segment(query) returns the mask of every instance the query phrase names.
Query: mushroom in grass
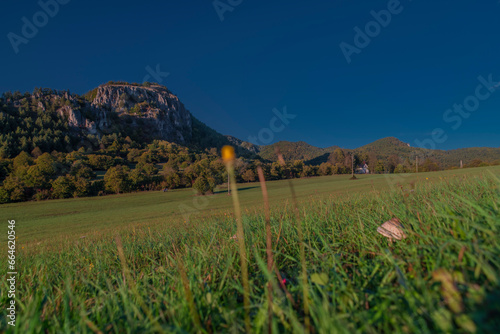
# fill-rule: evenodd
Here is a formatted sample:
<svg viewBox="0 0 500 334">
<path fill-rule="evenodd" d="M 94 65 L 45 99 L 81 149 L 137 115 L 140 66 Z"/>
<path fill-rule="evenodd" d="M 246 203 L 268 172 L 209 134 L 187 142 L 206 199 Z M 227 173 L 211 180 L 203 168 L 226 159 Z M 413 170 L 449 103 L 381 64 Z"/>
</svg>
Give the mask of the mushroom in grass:
<svg viewBox="0 0 500 334">
<path fill-rule="evenodd" d="M 403 230 L 404 227 L 398 218 L 392 218 L 391 220 L 384 222 L 381 226 L 377 228 L 377 232 L 388 238 L 392 242 L 392 238 L 399 240 L 406 238 L 406 235 Z"/>
</svg>

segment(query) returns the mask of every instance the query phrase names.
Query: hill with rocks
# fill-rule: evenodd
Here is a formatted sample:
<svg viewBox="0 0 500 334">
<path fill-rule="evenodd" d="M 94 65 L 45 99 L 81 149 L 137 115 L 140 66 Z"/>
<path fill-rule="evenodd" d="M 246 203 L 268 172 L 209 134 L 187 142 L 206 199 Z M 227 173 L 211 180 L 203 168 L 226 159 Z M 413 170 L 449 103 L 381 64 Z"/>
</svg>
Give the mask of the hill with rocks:
<svg viewBox="0 0 500 334">
<path fill-rule="evenodd" d="M 391 161 L 395 164 L 405 164 L 409 166 L 418 157 L 423 161 L 430 159 L 444 169 L 459 165 L 461 160 L 465 165 L 477 160 L 491 163 L 500 159 L 500 148 L 466 148 L 448 151 L 424 149 L 411 146 L 394 137 L 383 138 L 355 149 L 340 149 L 337 145 L 324 148 L 316 147 L 302 141 L 297 142 L 281 141 L 273 144 L 260 146 L 244 141 L 232 136 L 224 136 L 197 119 L 167 87 L 152 83 L 141 84 L 111 81 L 81 95 L 45 88 L 37 88 L 31 93 L 5 92 L 0 99 L 0 125 L 2 129 L 0 136 L 0 158 L 13 158 L 22 151 L 31 152 L 36 149 L 42 152 L 72 152 L 83 147 L 88 150 L 98 150 L 107 141 L 113 141 L 117 138 L 124 138 L 139 145 L 146 145 L 155 140 L 163 140 L 196 150 L 219 149 L 225 145 L 232 145 L 236 147 L 238 155 L 248 158 L 256 158 L 265 161 L 276 161 L 276 149 L 280 150 L 286 160 L 303 160 L 306 165 L 318 165 L 329 162 L 333 164 L 338 163 L 344 157 L 354 153 L 358 162 Z"/>
<path fill-rule="evenodd" d="M 193 116 L 176 95 L 161 85 L 146 83 L 141 85 L 118 82 L 109 82 L 98 87 L 83 95 L 72 94 L 68 91 L 36 88 L 32 93 L 4 93 L 0 101 L 0 125 L 3 131 L 0 137 L 0 157 L 6 158 L 15 156 L 22 151 L 30 152 L 37 147 L 43 152 L 60 151 L 70 152 L 83 146 L 87 148 L 98 148 L 100 139 L 107 136 L 127 137 L 138 143 L 149 143 L 153 140 L 162 140 L 197 149 L 218 148 L 232 143 L 229 139 L 204 124 Z M 252 153 L 241 146 L 237 153 L 246 156 L 252 156 Z"/>
</svg>

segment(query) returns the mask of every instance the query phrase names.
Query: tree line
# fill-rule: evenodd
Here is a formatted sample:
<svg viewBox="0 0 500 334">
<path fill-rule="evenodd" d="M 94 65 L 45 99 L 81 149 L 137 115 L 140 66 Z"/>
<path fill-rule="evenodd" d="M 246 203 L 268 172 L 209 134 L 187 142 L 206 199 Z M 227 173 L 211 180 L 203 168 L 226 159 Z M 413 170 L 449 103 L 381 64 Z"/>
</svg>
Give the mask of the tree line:
<svg viewBox="0 0 500 334">
<path fill-rule="evenodd" d="M 54 151 L 47 153 L 37 147 L 30 152 L 21 151 L 18 155 L 11 159 L 0 158 L 0 203 L 105 195 L 141 191 L 162 190 L 193 187 L 200 194 L 212 194 L 217 186 L 224 183 L 228 174 L 216 148 L 197 151 L 172 143 L 157 140 L 143 148 L 128 138 L 113 135 L 101 139 L 101 145 L 99 151 L 84 147 L 69 153 Z M 238 158 L 235 163 L 236 182 L 254 182 L 257 178 L 256 167 L 261 167 L 267 180 L 275 180 L 351 173 L 351 155 L 338 148 L 334 153 L 330 161 L 315 166 L 305 164 L 303 160 L 289 161 L 284 167 L 277 162 L 270 162 L 256 159 Z M 376 173 L 391 172 L 395 173 L 414 172 L 414 167 L 408 162 L 401 163 L 395 156 L 386 162 L 372 157 L 367 163 L 372 165 Z M 431 160 L 427 160 L 419 166 L 419 171 L 440 170 L 439 165 Z M 481 161 L 475 160 L 465 167 L 475 167 L 489 165 Z M 361 162 L 362 156 L 354 155 L 355 167 Z"/>
<path fill-rule="evenodd" d="M 71 102 L 69 92 L 37 88 L 33 93 L 7 92 L 0 99 L 0 189 L 0 203 L 92 196 L 140 191 L 194 188 L 200 194 L 209 194 L 228 177 L 217 148 L 227 143 L 227 139 L 197 120 L 193 118 L 193 137 L 199 145 L 187 147 L 159 140 L 143 141 L 141 135 L 123 135 L 119 129 L 111 133 L 98 136 L 69 127 L 67 120 L 58 114 L 59 108 L 66 106 L 76 109 L 86 104 L 85 97 L 73 95 Z M 415 161 L 396 152 L 389 155 L 380 154 L 377 150 L 354 151 L 337 148 L 320 159 L 309 160 L 292 158 L 296 146 L 290 146 L 284 154 L 290 158 L 285 166 L 237 148 L 239 157 L 235 163 L 236 182 L 256 182 L 257 166 L 262 167 L 267 180 L 274 180 L 351 173 L 352 159 L 355 167 L 367 164 L 371 173 L 407 173 L 416 171 Z M 418 171 L 442 170 L 445 166 L 428 156 L 420 162 Z M 480 159 L 473 159 L 464 167 L 473 167 L 489 165 Z M 490 150 L 484 149 L 483 156 L 491 156 Z M 462 153 L 474 156 L 467 148 Z"/>
</svg>

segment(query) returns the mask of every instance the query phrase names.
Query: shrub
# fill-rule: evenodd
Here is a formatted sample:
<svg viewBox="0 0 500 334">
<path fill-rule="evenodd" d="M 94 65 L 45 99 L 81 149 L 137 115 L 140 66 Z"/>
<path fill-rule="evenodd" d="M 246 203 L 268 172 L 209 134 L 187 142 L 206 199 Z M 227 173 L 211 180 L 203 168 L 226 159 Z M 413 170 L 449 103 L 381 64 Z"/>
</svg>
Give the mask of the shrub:
<svg viewBox="0 0 500 334">
<path fill-rule="evenodd" d="M 194 189 L 197 190 L 198 194 L 203 195 L 207 194 L 208 193 L 213 193 L 214 187 L 205 176 L 202 175 L 197 178 L 194 183 L 193 186 Z"/>
</svg>

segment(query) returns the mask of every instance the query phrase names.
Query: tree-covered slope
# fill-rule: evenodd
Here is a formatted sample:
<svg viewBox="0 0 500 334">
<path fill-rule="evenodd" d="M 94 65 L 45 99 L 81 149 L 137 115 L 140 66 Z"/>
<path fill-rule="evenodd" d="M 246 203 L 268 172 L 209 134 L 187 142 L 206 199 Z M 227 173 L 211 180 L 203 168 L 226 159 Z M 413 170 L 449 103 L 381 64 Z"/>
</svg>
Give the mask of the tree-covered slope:
<svg viewBox="0 0 500 334">
<path fill-rule="evenodd" d="M 30 152 L 35 149 L 45 152 L 59 151 L 68 153 L 83 147 L 93 149 L 99 148 L 101 139 L 107 136 L 122 137 L 146 145 L 155 140 L 163 140 L 201 150 L 213 148 L 219 149 L 224 145 L 228 145 L 232 143 L 228 138 L 207 126 L 197 119 L 187 110 L 179 99 L 165 87 L 155 84 L 132 84 L 120 82 L 110 82 L 100 86 L 81 96 L 70 92 L 36 88 L 32 93 L 6 92 L 0 98 L 0 126 L 2 130 L 0 137 L 0 158 L 13 158 L 23 151 Z M 253 156 L 253 153 L 242 146 L 238 146 L 238 153 L 243 156 Z"/>
<path fill-rule="evenodd" d="M 297 142 L 281 141 L 277 143 L 260 147 L 260 156 L 266 160 L 275 161 L 277 158 L 275 152 L 276 148 L 279 148 L 286 160 L 304 160 L 307 165 L 315 166 L 328 162 L 334 164 L 343 161 L 343 158 L 349 156 L 354 153 L 356 163 L 366 162 L 371 164 L 374 169 L 377 162 L 384 165 L 393 164 L 391 170 L 399 164 L 406 164 L 408 168 L 415 164 L 418 158 L 420 165 L 427 161 L 434 163 L 441 169 L 445 168 L 460 167 L 460 160 L 465 165 L 479 165 L 478 161 L 492 163 L 500 161 L 500 148 L 490 148 L 486 147 L 466 148 L 451 150 L 433 150 L 416 147 L 412 147 L 408 144 L 394 137 L 386 137 L 355 149 L 341 149 L 337 146 L 333 146 L 326 148 L 321 148 L 313 146 L 301 141 Z M 337 155 L 333 153 L 337 151 Z"/>
<path fill-rule="evenodd" d="M 322 155 L 333 152 L 337 147 L 333 146 L 326 149 L 321 148 L 313 146 L 305 142 L 301 141 L 297 142 L 281 141 L 270 145 L 260 146 L 260 156 L 266 160 L 277 161 L 276 152 L 277 147 L 283 155 L 285 160 L 310 160 Z"/>
</svg>

